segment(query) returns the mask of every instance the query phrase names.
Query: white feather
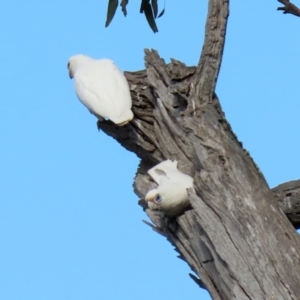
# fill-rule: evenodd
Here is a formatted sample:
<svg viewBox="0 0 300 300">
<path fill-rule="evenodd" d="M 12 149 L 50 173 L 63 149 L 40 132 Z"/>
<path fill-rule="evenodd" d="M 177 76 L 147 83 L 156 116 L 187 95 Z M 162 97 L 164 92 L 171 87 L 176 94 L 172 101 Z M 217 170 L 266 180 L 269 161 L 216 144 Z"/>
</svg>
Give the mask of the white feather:
<svg viewBox="0 0 300 300">
<path fill-rule="evenodd" d="M 148 169 L 148 173 L 158 185 L 162 176 L 167 176 L 168 178 L 167 174 L 172 177 L 171 173 L 178 171 L 177 168 L 177 163 L 176 159 L 173 163 L 172 161 L 168 159 L 160 163 L 149 170 Z M 165 175 L 162 173 L 163 171 L 165 174 Z"/>
<path fill-rule="evenodd" d="M 70 77 L 74 79 L 75 91 L 79 99 L 89 110 L 92 113 L 98 117 L 106 118 L 119 125 L 124 125 L 134 118 L 131 110 L 132 104 L 128 83 L 124 75 L 111 60 L 107 59 L 95 60 L 83 55 L 78 55 L 70 58 L 68 65 Z"/>
<path fill-rule="evenodd" d="M 183 212 L 189 205 L 187 190 L 189 188 L 193 188 L 193 179 L 192 177 L 181 172 L 177 168 L 177 161 L 166 160 L 149 170 L 148 173 L 154 180 L 158 184 L 157 188 L 149 191 L 145 197 L 145 199 L 148 203 L 148 207 L 153 210 L 158 210 L 163 211 L 166 215 L 171 216 L 175 216 Z M 161 202 L 157 201 L 157 197 L 161 197 Z"/>
</svg>

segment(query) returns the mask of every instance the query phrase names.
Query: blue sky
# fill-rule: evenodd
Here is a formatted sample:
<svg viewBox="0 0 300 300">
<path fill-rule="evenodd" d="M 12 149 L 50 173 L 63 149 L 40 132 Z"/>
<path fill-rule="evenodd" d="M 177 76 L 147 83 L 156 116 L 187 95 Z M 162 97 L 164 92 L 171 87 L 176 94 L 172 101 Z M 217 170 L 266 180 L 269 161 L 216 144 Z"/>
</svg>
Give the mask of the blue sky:
<svg viewBox="0 0 300 300">
<path fill-rule="evenodd" d="M 1 63 L 0 82 L 1 92 L 0 145 L 0 196 L 0 300 L 32 300 L 161 299 L 210 299 L 206 291 L 201 291 L 188 277 L 189 269 L 176 255 L 170 244 L 140 221 L 147 218 L 137 204 L 138 198 L 133 192 L 132 185 L 139 160 L 134 154 L 126 151 L 115 141 L 96 129 L 96 120 L 76 98 L 72 82 L 68 77 L 66 66 L 68 58 L 74 54 L 83 53 L 96 58 L 111 58 L 122 70 L 133 71 L 144 69 L 143 48 L 155 48 L 167 62 L 172 57 L 191 65 L 197 64 L 202 45 L 207 8 L 207 1 L 190 0 L 188 6 L 174 6 L 167 0 L 165 16 L 158 20 L 159 33 L 154 35 L 139 12 L 139 1 L 130 1 L 126 18 L 118 11 L 111 25 L 105 29 L 106 1 L 95 0 L 77 1 L 46 1 L 28 0 L 23 2 L 14 0 L 2 2 L 0 14 Z M 232 1 L 223 63 L 217 87 L 217 92 L 226 115 L 234 130 L 261 169 L 271 187 L 286 181 L 299 178 L 300 161 L 299 156 L 300 137 L 299 98 L 300 43 L 297 37 L 298 18 L 275 11 L 278 5 L 275 0 L 261 2 L 259 6 L 247 1 Z"/>
</svg>

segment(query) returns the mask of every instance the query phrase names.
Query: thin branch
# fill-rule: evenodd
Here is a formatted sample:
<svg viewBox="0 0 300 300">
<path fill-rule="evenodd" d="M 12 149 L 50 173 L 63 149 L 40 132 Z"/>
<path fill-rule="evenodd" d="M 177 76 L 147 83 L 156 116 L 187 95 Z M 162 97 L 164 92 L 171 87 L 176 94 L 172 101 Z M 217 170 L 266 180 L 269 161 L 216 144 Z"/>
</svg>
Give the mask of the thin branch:
<svg viewBox="0 0 300 300">
<path fill-rule="evenodd" d="M 205 34 L 205 39 L 197 69 L 197 76 L 195 80 L 195 94 L 200 95 L 201 101 L 206 102 L 212 98 L 215 89 L 220 68 L 222 60 L 223 51 L 224 49 L 227 21 L 229 14 L 229 0 L 211 0 L 209 3 L 209 7 L 208 16 L 206 21 Z"/>
<path fill-rule="evenodd" d="M 300 17 L 300 10 L 297 6 L 293 4 L 288 0 L 279 0 L 277 1 L 281 3 L 285 6 L 283 7 L 278 7 L 277 10 L 282 10 L 284 14 L 292 14 L 296 16 Z"/>
</svg>

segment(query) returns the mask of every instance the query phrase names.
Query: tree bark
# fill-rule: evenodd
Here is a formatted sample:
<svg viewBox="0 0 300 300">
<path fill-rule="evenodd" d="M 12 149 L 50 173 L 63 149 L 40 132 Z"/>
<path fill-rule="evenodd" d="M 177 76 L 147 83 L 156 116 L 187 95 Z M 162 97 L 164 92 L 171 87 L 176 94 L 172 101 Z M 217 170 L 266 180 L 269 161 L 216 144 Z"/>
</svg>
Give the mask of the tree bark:
<svg viewBox="0 0 300 300">
<path fill-rule="evenodd" d="M 117 140 L 126 149 L 134 152 L 142 159 L 135 178 L 134 187 L 136 194 L 143 199 L 147 191 L 156 185 L 147 173 L 149 168 L 166 159 L 177 160 L 179 170 L 194 177 L 194 185 L 196 193 L 188 191 L 192 209 L 174 219 L 166 219 L 159 213 L 147 209 L 144 200 L 139 201 L 154 224 L 148 223 L 154 230 L 167 238 L 179 253 L 179 257 L 186 261 L 199 278 L 191 276 L 199 286 L 207 289 L 213 299 L 277 299 L 298 299 L 300 294 L 300 258 L 297 252 L 300 248 L 300 238 L 278 204 L 281 200 L 281 207 L 289 208 L 289 199 L 297 195 L 296 190 L 288 191 L 289 187 L 280 187 L 271 192 L 260 170 L 234 134 L 222 111 L 215 89 L 223 52 L 228 14 L 229 0 L 210 0 L 205 39 L 198 67 L 187 67 L 181 62 L 173 60 L 168 65 L 161 59 L 156 51 L 145 50 L 145 60 L 146 70 L 132 73 L 125 73 L 130 86 L 135 118 L 127 126 L 119 127 L 108 121 L 99 124 L 99 128 Z"/>
<path fill-rule="evenodd" d="M 296 16 L 300 17 L 300 9 L 295 5 L 288 0 L 277 0 L 285 6 L 281 7 L 278 7 L 277 10 L 279 10 L 283 11 L 284 14 L 292 14 Z"/>
<path fill-rule="evenodd" d="M 272 189 L 273 195 L 273 199 L 278 202 L 279 206 L 286 215 L 294 227 L 296 229 L 300 229 L 300 180 L 290 181 L 291 182 L 284 183 Z"/>
</svg>

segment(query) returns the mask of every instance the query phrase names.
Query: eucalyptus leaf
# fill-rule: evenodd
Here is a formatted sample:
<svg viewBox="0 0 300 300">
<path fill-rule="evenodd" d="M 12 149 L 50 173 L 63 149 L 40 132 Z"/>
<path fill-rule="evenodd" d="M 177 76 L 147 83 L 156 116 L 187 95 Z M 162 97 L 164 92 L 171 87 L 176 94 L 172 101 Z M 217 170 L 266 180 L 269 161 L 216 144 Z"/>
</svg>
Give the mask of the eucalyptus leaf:
<svg viewBox="0 0 300 300">
<path fill-rule="evenodd" d="M 158 17 L 157 16 L 158 11 L 158 7 L 157 0 L 151 0 L 152 9 L 153 9 L 154 18 Z"/>
<path fill-rule="evenodd" d="M 127 11 L 126 7 L 129 1 L 127 0 L 122 0 L 120 6 L 122 7 L 122 11 L 125 17 L 126 17 L 127 13 Z"/>
<path fill-rule="evenodd" d="M 119 1 L 117 0 L 109 0 L 108 4 L 107 17 L 105 25 L 105 27 L 108 27 L 112 20 L 115 14 Z"/>
<path fill-rule="evenodd" d="M 164 2 L 164 8 L 160 13 L 157 18 L 160 18 L 162 15 L 163 17 L 163 15 L 165 12 L 166 2 Z"/>
<path fill-rule="evenodd" d="M 158 28 L 157 28 L 153 13 L 152 6 L 151 8 L 150 0 L 142 0 L 140 9 L 140 13 L 144 13 L 146 17 L 147 21 L 149 25 L 153 31 L 154 33 L 158 32 Z"/>
</svg>

